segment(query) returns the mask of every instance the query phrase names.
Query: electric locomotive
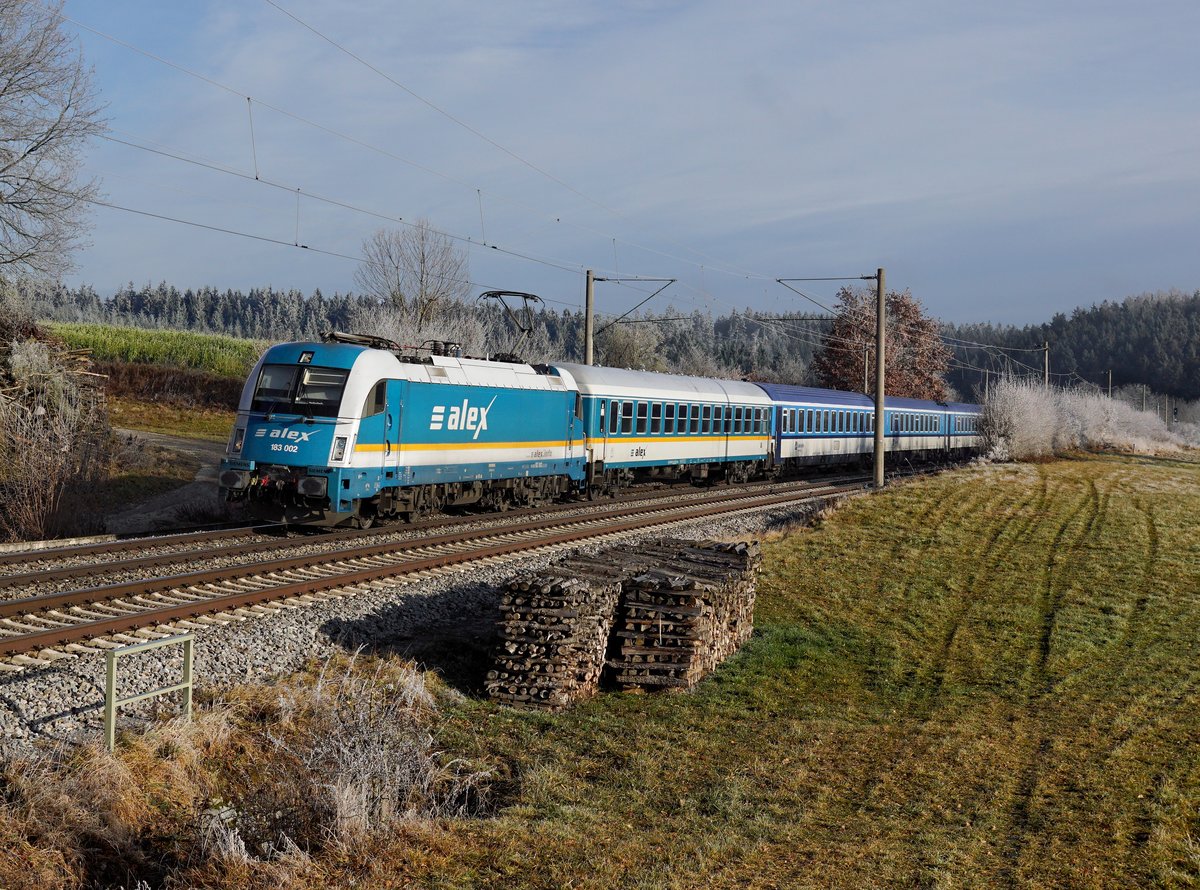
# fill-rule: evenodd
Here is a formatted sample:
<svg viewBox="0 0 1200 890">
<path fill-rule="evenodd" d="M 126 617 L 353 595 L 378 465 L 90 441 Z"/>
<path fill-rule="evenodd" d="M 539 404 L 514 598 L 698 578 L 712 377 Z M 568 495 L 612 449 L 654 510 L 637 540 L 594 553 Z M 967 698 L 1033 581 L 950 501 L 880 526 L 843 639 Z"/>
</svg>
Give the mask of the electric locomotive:
<svg viewBox="0 0 1200 890">
<path fill-rule="evenodd" d="M 502 509 L 578 490 L 584 479 L 584 438 L 574 381 L 564 374 L 518 362 L 489 361 L 442 354 L 419 360 L 402 354 L 401 346 L 381 338 L 332 333 L 324 343 L 302 342 L 273 345 L 261 357 L 246 382 L 219 479 L 227 499 L 246 503 L 252 515 L 263 520 L 322 525 L 350 523 L 367 528 L 377 517 L 412 516 L 459 505 L 476 504 Z"/>
</svg>

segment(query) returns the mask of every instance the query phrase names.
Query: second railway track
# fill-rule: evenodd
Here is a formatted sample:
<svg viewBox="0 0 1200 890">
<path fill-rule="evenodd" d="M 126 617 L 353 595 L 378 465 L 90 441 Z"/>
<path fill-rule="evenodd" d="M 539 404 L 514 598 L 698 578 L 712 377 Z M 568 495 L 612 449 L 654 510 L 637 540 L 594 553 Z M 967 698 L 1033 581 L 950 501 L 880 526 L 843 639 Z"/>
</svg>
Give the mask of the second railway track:
<svg viewBox="0 0 1200 890">
<path fill-rule="evenodd" d="M 57 592 L 0 602 L 0 669 L 17 670 L 96 652 L 138 639 L 166 635 L 237 617 L 314 603 L 353 591 L 357 587 L 393 579 L 398 582 L 456 566 L 480 564 L 658 526 L 836 496 L 862 490 L 862 478 L 852 478 L 825 483 L 778 486 L 766 493 L 709 492 L 705 502 L 666 497 L 637 505 L 613 506 L 578 515 L 546 515 L 488 529 L 460 529 L 399 542 L 371 540 L 374 536 L 339 533 L 318 540 L 349 545 L 328 551 Z M 107 569 L 104 564 L 12 575 L 19 584 L 52 577 L 65 578 L 94 575 Z M 171 553 L 107 564 L 142 570 L 196 558 L 196 554 Z M 275 540 L 240 546 L 243 555 L 287 546 Z"/>
</svg>

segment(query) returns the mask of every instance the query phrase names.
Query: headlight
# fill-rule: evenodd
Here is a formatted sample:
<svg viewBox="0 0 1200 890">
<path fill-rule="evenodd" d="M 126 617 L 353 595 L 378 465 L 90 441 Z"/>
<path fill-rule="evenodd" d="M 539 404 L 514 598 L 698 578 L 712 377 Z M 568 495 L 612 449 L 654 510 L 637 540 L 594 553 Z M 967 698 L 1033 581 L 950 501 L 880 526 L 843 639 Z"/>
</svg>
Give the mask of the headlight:
<svg viewBox="0 0 1200 890">
<path fill-rule="evenodd" d="M 297 485 L 297 492 L 301 495 L 307 497 L 322 497 L 326 495 L 328 479 L 321 477 L 305 476 L 300 479 Z"/>
<path fill-rule="evenodd" d="M 242 449 L 245 435 L 245 428 L 235 428 L 230 449 L 232 453 L 240 453 Z"/>
<path fill-rule="evenodd" d="M 339 436 L 334 438 L 332 461 L 340 461 L 344 459 L 348 437 Z"/>
</svg>

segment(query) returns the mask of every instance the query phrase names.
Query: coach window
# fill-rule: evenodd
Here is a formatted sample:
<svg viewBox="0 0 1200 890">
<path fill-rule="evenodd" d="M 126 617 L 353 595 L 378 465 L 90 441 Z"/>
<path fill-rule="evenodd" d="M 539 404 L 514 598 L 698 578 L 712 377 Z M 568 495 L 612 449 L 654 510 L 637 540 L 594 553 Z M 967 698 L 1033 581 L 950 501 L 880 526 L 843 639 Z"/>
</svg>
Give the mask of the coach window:
<svg viewBox="0 0 1200 890">
<path fill-rule="evenodd" d="M 620 412 L 620 403 L 614 400 L 609 403 L 609 433 L 614 434 L 618 432 L 618 428 Z"/>
<path fill-rule="evenodd" d="M 664 425 L 663 432 L 668 435 L 675 433 L 675 403 L 666 403 L 664 407 Z"/>
<path fill-rule="evenodd" d="M 644 401 L 637 403 L 637 417 L 636 432 L 639 434 L 645 434 L 647 430 L 647 405 Z"/>
<path fill-rule="evenodd" d="M 734 432 L 739 434 L 744 432 L 744 407 L 739 406 L 734 409 Z"/>
<path fill-rule="evenodd" d="M 706 405 L 701 407 L 701 428 L 700 432 L 703 434 L 711 433 L 711 406 Z"/>
<path fill-rule="evenodd" d="M 633 421 L 634 403 L 630 402 L 623 402 L 621 405 L 621 432 L 624 434 L 630 434 L 633 430 Z"/>
<path fill-rule="evenodd" d="M 650 432 L 653 434 L 658 434 L 662 432 L 662 411 L 663 407 L 661 403 L 655 403 L 651 405 L 651 415 Z"/>
</svg>

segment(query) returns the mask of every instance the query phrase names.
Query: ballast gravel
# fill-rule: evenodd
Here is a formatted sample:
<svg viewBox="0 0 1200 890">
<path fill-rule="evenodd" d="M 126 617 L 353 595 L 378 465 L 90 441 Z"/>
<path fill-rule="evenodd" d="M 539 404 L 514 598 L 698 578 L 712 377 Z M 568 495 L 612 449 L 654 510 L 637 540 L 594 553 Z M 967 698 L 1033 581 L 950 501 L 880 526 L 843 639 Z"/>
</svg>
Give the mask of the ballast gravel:
<svg viewBox="0 0 1200 890">
<path fill-rule="evenodd" d="M 374 651 L 399 654 L 440 673 L 453 686 L 470 695 L 479 694 L 498 617 L 499 592 L 503 581 L 519 570 L 539 568 L 567 553 L 600 549 L 612 541 L 489 565 L 476 563 L 465 569 L 409 583 L 387 581 L 357 588 L 357 593 L 303 607 L 275 609 L 272 613 L 195 630 L 194 682 L 197 689 L 216 690 L 247 681 L 263 681 L 293 672 L 313 658 L 323 658 L 337 652 Z M 0 754 L 21 752 L 46 743 L 78 743 L 103 737 L 106 658 L 97 653 L 0 676 Z M 695 521 L 622 536 L 622 540 L 650 539 L 667 534 L 683 537 L 727 539 L 757 535 L 772 528 L 806 522 L 821 506 L 806 504 L 742 513 L 722 519 Z M 117 693 L 122 698 L 181 682 L 182 646 L 169 646 L 124 657 L 118 662 Z M 126 706 L 119 714 L 119 727 L 143 726 L 146 720 L 177 713 L 177 695 Z"/>
</svg>

